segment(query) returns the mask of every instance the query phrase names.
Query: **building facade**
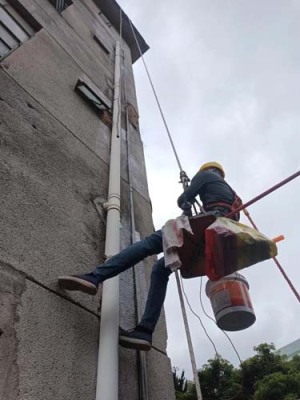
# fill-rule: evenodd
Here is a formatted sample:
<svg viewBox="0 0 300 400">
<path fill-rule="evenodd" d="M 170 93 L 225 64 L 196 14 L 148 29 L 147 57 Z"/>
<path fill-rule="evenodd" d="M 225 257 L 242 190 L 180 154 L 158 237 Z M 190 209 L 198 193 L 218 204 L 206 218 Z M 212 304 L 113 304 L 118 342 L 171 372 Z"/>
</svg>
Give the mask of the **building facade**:
<svg viewBox="0 0 300 400">
<path fill-rule="evenodd" d="M 4 400 L 72 400 L 76 398 L 91 400 L 95 398 L 99 333 L 101 321 L 101 290 L 95 298 L 79 293 L 67 293 L 57 286 L 58 275 L 82 273 L 104 260 L 105 228 L 105 214 L 101 206 L 107 199 L 114 82 L 114 52 L 116 40 L 120 40 L 122 47 L 121 204 L 121 248 L 132 242 L 132 219 L 134 215 L 135 230 L 142 238 L 153 231 L 152 213 L 147 183 L 132 65 L 140 56 L 128 18 L 114 0 L 0 0 L 0 273 L 0 398 Z M 119 348 L 119 399 L 171 400 L 175 399 L 170 361 L 166 354 L 167 334 L 163 314 L 154 336 L 154 349 L 145 355 L 146 395 L 141 388 L 141 363 L 136 351 Z M 124 329 L 136 326 L 137 312 L 144 305 L 153 259 L 146 260 L 139 269 L 128 271 L 120 276 L 120 324 Z M 134 28 L 142 53 L 149 48 L 139 32 Z"/>
<path fill-rule="evenodd" d="M 300 338 L 288 344 L 277 350 L 278 353 L 282 355 L 286 355 L 289 361 L 292 358 L 297 355 L 300 356 Z"/>
</svg>

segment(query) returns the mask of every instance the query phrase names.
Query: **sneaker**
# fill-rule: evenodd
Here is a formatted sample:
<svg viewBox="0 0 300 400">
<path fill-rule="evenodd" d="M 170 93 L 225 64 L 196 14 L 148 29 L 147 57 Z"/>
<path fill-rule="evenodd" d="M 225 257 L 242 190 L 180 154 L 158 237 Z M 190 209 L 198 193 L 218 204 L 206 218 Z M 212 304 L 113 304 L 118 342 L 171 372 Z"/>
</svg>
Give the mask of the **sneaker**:
<svg viewBox="0 0 300 400">
<path fill-rule="evenodd" d="M 126 331 L 121 328 L 120 329 L 119 340 L 119 344 L 123 347 L 128 348 L 132 348 L 137 350 L 148 351 L 151 349 L 152 345 L 152 332 L 140 326 L 135 327 L 137 328 L 127 331 Z"/>
<path fill-rule="evenodd" d="M 99 283 L 96 277 L 91 274 L 82 274 L 84 275 L 80 275 L 60 276 L 58 279 L 59 285 L 64 289 L 71 291 L 79 291 L 92 295 L 96 295 L 98 288 Z"/>
</svg>

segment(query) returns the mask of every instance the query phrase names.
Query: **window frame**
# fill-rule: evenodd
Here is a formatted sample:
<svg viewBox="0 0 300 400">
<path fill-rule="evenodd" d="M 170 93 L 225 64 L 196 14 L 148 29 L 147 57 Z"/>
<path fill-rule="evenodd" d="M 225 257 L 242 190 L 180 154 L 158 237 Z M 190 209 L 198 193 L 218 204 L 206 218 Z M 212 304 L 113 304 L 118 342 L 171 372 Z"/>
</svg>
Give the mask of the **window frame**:
<svg viewBox="0 0 300 400">
<path fill-rule="evenodd" d="M 0 39 L 2 43 L 6 46 L 7 50 L 0 54 L 0 62 L 6 57 L 13 51 L 20 47 L 23 43 L 27 41 L 40 29 L 41 29 L 41 25 L 34 20 L 27 11 L 18 1 L 0 0 Z"/>
</svg>

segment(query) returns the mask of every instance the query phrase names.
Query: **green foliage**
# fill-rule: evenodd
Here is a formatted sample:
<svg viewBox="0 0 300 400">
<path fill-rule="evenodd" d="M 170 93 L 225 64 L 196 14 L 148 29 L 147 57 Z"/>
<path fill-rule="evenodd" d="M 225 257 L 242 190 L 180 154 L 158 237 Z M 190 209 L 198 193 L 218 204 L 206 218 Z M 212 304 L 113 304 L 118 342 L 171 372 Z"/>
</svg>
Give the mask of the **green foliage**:
<svg viewBox="0 0 300 400">
<path fill-rule="evenodd" d="M 251 396 L 253 396 L 256 389 L 256 384 L 266 376 L 274 373 L 279 372 L 286 373 L 288 369 L 286 362 L 285 357 L 275 353 L 275 346 L 272 344 L 268 344 L 264 343 L 254 348 L 257 354 L 243 362 L 241 366 L 242 370 L 242 374 L 243 386 L 245 394 L 251 399 Z"/>
<path fill-rule="evenodd" d="M 254 348 L 256 354 L 252 357 L 244 361 L 240 367 L 236 368 L 229 362 L 219 356 L 209 360 L 199 371 L 199 376 L 203 398 L 206 400 L 296 400 L 300 399 L 300 356 L 296 356 L 291 360 L 287 361 L 286 357 L 275 353 L 275 345 L 263 343 Z M 186 389 L 180 392 L 176 391 L 176 400 L 197 400 L 195 384 L 189 384 L 185 387 L 182 382 L 185 380 L 183 371 L 181 375 L 178 379 L 179 387 Z"/>
<path fill-rule="evenodd" d="M 205 364 L 199 372 L 199 377 L 201 384 L 201 388 L 204 399 L 214 400 L 230 398 L 237 394 L 241 391 L 241 386 L 236 380 L 237 375 L 233 366 L 226 360 L 219 356 L 217 356 L 213 359 L 209 359 L 207 364 Z"/>
<path fill-rule="evenodd" d="M 257 383 L 255 393 L 253 399 L 256 400 L 297 400 L 300 396 L 300 371 L 292 373 L 286 374 L 281 372 L 277 372 L 267 376 Z"/>
<path fill-rule="evenodd" d="M 300 355 L 297 355 L 293 357 L 292 360 L 291 360 L 287 362 L 287 366 L 290 372 L 299 372 L 300 370 Z"/>
<path fill-rule="evenodd" d="M 178 368 L 173 367 L 172 373 L 173 375 L 173 379 L 174 383 L 175 391 L 182 393 L 186 392 L 187 388 L 187 379 L 186 381 L 184 370 L 182 370 L 182 372 L 180 376 L 177 375 L 177 372 Z"/>
</svg>

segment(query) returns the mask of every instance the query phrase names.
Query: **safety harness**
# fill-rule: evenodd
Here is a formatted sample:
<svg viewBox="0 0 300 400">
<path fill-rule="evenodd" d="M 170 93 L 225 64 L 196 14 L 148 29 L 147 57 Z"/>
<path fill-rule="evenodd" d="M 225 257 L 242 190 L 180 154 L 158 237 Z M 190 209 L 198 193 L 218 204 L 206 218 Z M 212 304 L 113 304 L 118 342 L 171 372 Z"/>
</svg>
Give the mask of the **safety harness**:
<svg viewBox="0 0 300 400">
<path fill-rule="evenodd" d="M 231 187 L 231 189 L 234 195 L 234 200 L 232 204 L 231 204 L 224 202 L 216 202 L 208 204 L 205 209 L 206 211 L 210 211 L 212 209 L 216 207 L 220 207 L 228 209 L 229 211 L 228 213 L 234 212 L 243 204 L 241 199 Z M 240 217 L 240 213 L 238 211 L 236 214 L 232 215 L 231 219 L 238 221 L 239 221 Z"/>
</svg>

